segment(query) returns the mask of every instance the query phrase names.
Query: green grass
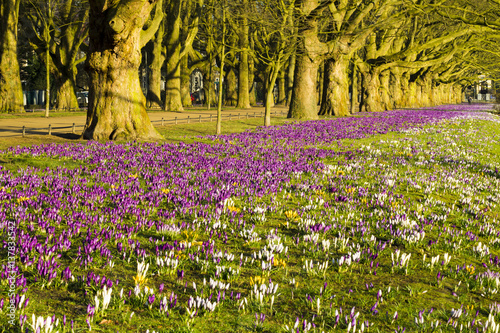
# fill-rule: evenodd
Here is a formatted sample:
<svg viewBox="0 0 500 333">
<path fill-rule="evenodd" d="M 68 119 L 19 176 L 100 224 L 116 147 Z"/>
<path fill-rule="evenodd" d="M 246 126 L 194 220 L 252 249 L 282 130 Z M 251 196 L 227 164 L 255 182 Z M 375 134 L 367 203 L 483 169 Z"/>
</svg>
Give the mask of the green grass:
<svg viewBox="0 0 500 333">
<path fill-rule="evenodd" d="M 45 118 L 45 110 L 35 110 L 34 112 L 14 113 L 0 113 L 0 119 L 12 119 L 35 118 Z M 49 110 L 49 118 L 65 117 L 78 116 L 84 116 L 87 114 L 85 110 L 65 111 L 59 111 Z"/>
</svg>

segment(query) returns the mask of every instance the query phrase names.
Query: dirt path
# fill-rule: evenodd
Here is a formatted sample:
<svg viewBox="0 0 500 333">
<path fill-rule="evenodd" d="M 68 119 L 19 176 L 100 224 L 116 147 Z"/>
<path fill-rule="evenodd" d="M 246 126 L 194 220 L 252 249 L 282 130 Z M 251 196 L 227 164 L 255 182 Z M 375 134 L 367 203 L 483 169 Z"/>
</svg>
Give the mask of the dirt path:
<svg viewBox="0 0 500 333">
<path fill-rule="evenodd" d="M 52 134 L 67 134 L 73 132 L 73 125 L 76 134 L 81 134 L 86 119 L 86 115 L 71 116 L 67 116 L 44 118 L 41 112 L 40 117 L 9 119 L 0 119 L 0 138 L 4 139 L 22 136 L 23 126 L 25 126 L 25 135 L 47 135 L 49 131 L 50 124 Z M 177 117 L 177 123 L 186 123 L 189 116 L 189 122 L 199 122 L 201 117 L 201 121 L 210 121 L 210 114 L 215 122 L 216 109 L 206 110 L 198 108 L 194 108 L 181 112 L 175 112 L 153 111 L 148 112 L 149 116 L 155 127 L 163 125 L 174 125 Z M 235 120 L 239 117 L 244 118 L 248 113 L 251 117 L 264 111 L 264 107 L 255 107 L 251 109 L 244 109 L 226 108 L 223 112 L 223 121 L 228 121 L 231 114 L 231 119 Z M 282 114 L 286 114 L 287 108 L 283 106 L 277 106 L 272 109 L 272 113 L 277 112 Z"/>
</svg>

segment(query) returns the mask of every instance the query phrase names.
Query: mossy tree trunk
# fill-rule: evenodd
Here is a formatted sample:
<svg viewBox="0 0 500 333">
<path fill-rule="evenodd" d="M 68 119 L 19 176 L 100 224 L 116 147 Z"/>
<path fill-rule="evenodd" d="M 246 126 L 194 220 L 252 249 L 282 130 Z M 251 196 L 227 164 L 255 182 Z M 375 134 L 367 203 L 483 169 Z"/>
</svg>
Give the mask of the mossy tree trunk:
<svg viewBox="0 0 500 333">
<path fill-rule="evenodd" d="M 323 56 L 328 52 L 328 46 L 321 42 L 318 37 L 318 19 L 317 15 L 321 12 L 320 8 L 325 4 L 316 0 L 304 0 L 299 5 L 301 7 L 296 10 L 304 16 L 299 20 L 297 43 L 297 54 L 292 95 L 288 114 L 288 118 L 303 119 L 318 119 L 317 81 L 319 66 L 323 60 Z"/>
<path fill-rule="evenodd" d="M 294 77 L 294 83 L 288 118 L 303 119 L 318 119 L 317 95 L 316 93 L 317 81 L 316 83 L 317 78 L 319 63 L 318 59 L 314 60 L 309 57 L 301 55 L 297 59 Z"/>
<path fill-rule="evenodd" d="M 125 2 L 114 2 L 110 4 L 95 0 L 90 0 L 90 29 L 89 33 L 90 41 L 87 65 L 90 79 L 89 100 L 89 107 L 86 124 L 82 136 L 83 138 L 97 140 L 108 139 L 112 140 L 125 139 L 135 139 L 156 140 L 162 138 L 152 125 L 146 110 L 146 99 L 141 89 L 138 71 L 141 60 L 141 49 L 152 37 L 158 28 L 162 18 L 161 0 L 158 1 L 158 5 L 153 22 L 147 30 L 143 30 L 144 24 L 157 1 L 143 0 L 132 0 Z"/>
<path fill-rule="evenodd" d="M 369 68 L 369 66 L 362 66 L 361 72 L 363 77 L 362 92 L 363 96 L 360 108 L 361 112 L 376 112 L 384 110 L 380 94 L 380 77 L 378 71 L 375 69 Z"/>
<path fill-rule="evenodd" d="M 404 88 L 403 82 L 406 82 L 402 76 L 402 71 L 399 67 L 391 68 L 390 73 L 391 99 L 392 97 L 394 109 L 405 107 L 404 96 Z"/>
<path fill-rule="evenodd" d="M 323 95 L 319 115 L 326 115 L 345 116 L 350 114 L 349 101 L 349 77 L 348 73 L 349 65 L 349 59 L 345 56 L 339 56 L 334 59 L 332 58 L 325 61 L 325 70 L 323 84 Z"/>
<path fill-rule="evenodd" d="M 181 19 L 181 1 L 175 0 L 170 0 L 167 9 L 167 52 L 166 69 L 167 73 L 166 80 L 166 95 L 164 109 L 170 111 L 183 111 L 181 91 L 181 67 L 180 63 L 181 57 L 181 43 L 180 39 Z"/>
<path fill-rule="evenodd" d="M 356 64 L 352 64 L 351 81 L 351 88 L 350 109 L 350 113 L 352 114 L 356 112 L 357 112 L 358 96 L 358 72 Z"/>
<path fill-rule="evenodd" d="M 291 100 L 294 82 L 294 74 L 295 70 L 296 56 L 294 52 L 290 57 L 288 62 L 287 73 L 287 84 L 286 99 L 286 103 L 287 107 L 290 104 Z"/>
<path fill-rule="evenodd" d="M 280 70 L 278 77 L 278 97 L 277 104 L 280 105 L 285 105 L 286 101 L 286 87 L 285 72 L 283 68 L 282 70 Z"/>
<path fill-rule="evenodd" d="M 161 77 L 161 71 L 165 58 L 164 48 L 162 44 L 164 32 L 164 25 L 162 21 L 155 35 L 151 41 L 151 53 L 150 51 L 151 59 L 148 65 L 148 81 L 147 104 L 148 108 L 155 109 L 159 109 L 163 108 L 163 103 L 161 97 L 161 86 L 162 82 Z"/>
<path fill-rule="evenodd" d="M 393 102 L 393 98 L 391 94 L 390 75 L 390 70 L 386 70 L 381 73 L 379 78 L 380 84 L 380 91 L 382 107 L 382 110 L 392 110 L 394 105 Z"/>
<path fill-rule="evenodd" d="M 53 90 L 55 94 L 54 103 L 54 108 L 59 110 L 70 109 L 74 109 L 78 108 L 78 103 L 76 95 L 76 67 L 75 72 L 70 74 L 65 75 L 61 75 L 58 73 L 54 75 L 53 86 Z"/>
<path fill-rule="evenodd" d="M 253 106 L 257 105 L 256 96 L 255 86 L 254 82 L 255 78 L 255 61 L 253 57 L 249 55 L 248 62 L 248 76 L 249 98 L 249 102 L 251 106 Z M 254 48 L 254 44 L 252 39 L 250 39 L 250 48 L 252 49 Z"/>
<path fill-rule="evenodd" d="M 238 41 L 240 50 L 239 54 L 238 75 L 238 97 L 237 108 L 251 108 L 250 102 L 249 71 L 249 22 L 246 14 L 248 9 L 248 0 L 241 0 L 241 16 L 239 28 L 237 32 L 238 34 Z"/>
<path fill-rule="evenodd" d="M 213 65 L 212 61 L 210 62 L 208 71 L 204 74 L 204 85 L 203 87 L 205 99 L 205 104 L 209 110 L 211 106 L 215 106 L 217 102 L 217 94 L 215 89 L 215 85 Z"/>
<path fill-rule="evenodd" d="M 0 4 L 0 112 L 24 112 L 24 108 L 22 88 L 20 77 L 20 70 L 17 55 L 17 37 L 20 0 L 2 0 Z"/>
<path fill-rule="evenodd" d="M 263 73 L 264 83 L 264 98 L 263 103 L 266 109 L 269 108 L 269 109 L 275 106 L 274 96 L 273 91 L 274 93 L 274 87 L 275 83 L 271 86 L 270 86 L 272 82 L 272 74 L 270 69 L 269 68 Z"/>
<path fill-rule="evenodd" d="M 190 92 L 190 77 L 191 71 L 188 64 L 188 56 L 185 56 L 181 58 L 181 93 L 182 103 L 184 107 L 190 107 L 192 106 L 192 102 Z"/>
<path fill-rule="evenodd" d="M 226 96 L 225 105 L 228 106 L 236 106 L 238 93 L 237 86 L 237 81 L 236 74 L 233 67 L 229 67 L 228 71 L 227 69 L 227 74 L 225 78 L 226 88 Z"/>
</svg>

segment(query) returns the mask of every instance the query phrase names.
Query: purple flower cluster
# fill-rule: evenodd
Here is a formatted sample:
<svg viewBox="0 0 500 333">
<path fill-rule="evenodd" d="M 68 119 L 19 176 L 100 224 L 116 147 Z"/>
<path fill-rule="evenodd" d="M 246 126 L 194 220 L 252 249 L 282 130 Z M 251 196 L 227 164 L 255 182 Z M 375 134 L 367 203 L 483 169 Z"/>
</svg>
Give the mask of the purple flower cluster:
<svg viewBox="0 0 500 333">
<path fill-rule="evenodd" d="M 72 168 L 64 167 L 42 170 L 32 167 L 13 172 L 0 167 L 0 224 L 5 229 L 8 220 L 17 225 L 18 287 L 41 283 L 45 286 L 54 281 L 83 285 L 87 297 L 102 297 L 109 288 L 117 288 L 118 280 L 111 272 L 115 263 L 126 265 L 152 258 L 149 262 L 158 275 L 171 271 L 169 283 L 184 286 L 185 293 L 194 267 L 212 279 L 199 293 L 194 284 L 195 297 L 189 296 L 188 313 L 191 319 L 201 311 L 212 311 L 229 298 L 245 307 L 239 290 L 229 290 L 231 280 L 238 279 L 245 266 L 255 262 L 265 275 L 278 267 L 285 267 L 286 251 L 277 228 L 264 235 L 255 233 L 255 225 L 266 222 L 266 214 L 276 214 L 281 208 L 277 193 L 286 201 L 291 191 L 302 200 L 296 211 L 287 211 L 287 221 L 297 225 L 291 246 L 302 247 L 303 252 L 328 252 L 330 247 L 339 246 L 342 255 L 304 266 L 309 275 L 325 274 L 330 261 L 341 272 L 364 264 L 373 276 L 383 270 L 380 255 L 389 244 L 414 246 L 424 244 L 427 229 L 442 220 L 441 215 L 413 215 L 397 206 L 407 204 L 402 195 L 395 194 L 392 188 L 404 183 L 407 188 L 432 183 L 429 179 L 412 180 L 409 173 L 404 181 L 391 174 L 378 175 L 374 183 L 382 189 L 355 184 L 359 176 L 388 161 L 372 150 L 334 150 L 340 140 L 363 138 L 392 131 L 404 132 L 449 120 L 469 118 L 488 119 L 488 114 L 467 112 L 459 107 L 418 110 L 400 110 L 353 117 L 298 123 L 258 129 L 254 131 L 208 138 L 212 143 L 175 144 L 131 143 L 122 144 L 90 142 L 83 145 L 69 144 L 11 148 L 1 154 L 12 156 L 46 157 L 80 162 L 81 166 Z M 143 292 L 139 285 L 148 283 L 146 269 L 136 277 L 135 299 L 130 289 L 127 304 L 159 308 L 160 313 L 168 313 L 177 305 L 177 295 L 160 298 L 165 285 L 161 283 L 158 294 L 148 288 Z M 245 243 L 266 242 L 265 248 L 251 256 L 236 253 L 236 264 L 231 266 L 235 256 L 224 249 L 224 245 L 237 239 Z M 354 311 L 342 314 L 341 307 L 336 322 L 351 326 L 365 325 Z M 261 295 L 260 304 L 275 302 L 276 287 L 273 292 L 255 287 L 255 295 Z M 394 157 L 393 163 L 402 165 L 420 151 L 413 146 L 408 152 Z M 370 212 L 362 217 L 337 217 L 338 212 L 361 211 L 366 208 Z M 320 299 L 327 288 L 326 281 L 321 294 L 308 299 L 320 314 Z M 88 314 L 91 319 L 99 314 L 98 304 L 88 304 Z M 370 313 L 377 314 L 382 303 L 380 291 Z M 255 326 L 264 325 L 266 315 L 258 311 Z M 350 238 L 359 239 L 365 248 L 348 245 Z M 205 235 L 201 241 L 191 235 L 198 232 Z M 436 277 L 439 283 L 445 274 L 443 269 Z M 318 195 L 328 191 L 328 202 Z M 332 159 L 339 161 L 337 166 L 327 164 Z M 125 285 L 132 283 L 132 278 L 125 277 Z M 350 228 L 343 224 L 347 220 L 353 221 Z M 0 280 L 6 279 L 5 265 Z M 188 295 L 180 295 L 183 301 L 187 301 Z M 370 167 L 361 163 L 372 160 Z M 333 235 L 336 245 L 329 244 Z M 105 275 L 96 271 L 108 270 Z M 180 259 L 185 265 L 177 266 Z M 87 290 L 96 294 L 87 295 Z"/>
</svg>

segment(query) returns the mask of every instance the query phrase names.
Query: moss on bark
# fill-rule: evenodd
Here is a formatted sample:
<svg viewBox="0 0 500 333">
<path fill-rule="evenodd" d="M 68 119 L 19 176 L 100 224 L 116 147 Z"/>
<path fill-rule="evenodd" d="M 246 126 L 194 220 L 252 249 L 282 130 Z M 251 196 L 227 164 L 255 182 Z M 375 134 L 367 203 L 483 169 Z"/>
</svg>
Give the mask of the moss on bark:
<svg viewBox="0 0 500 333">
<path fill-rule="evenodd" d="M 0 112 L 24 112 L 24 107 L 19 65 L 17 55 L 17 42 L 18 20 L 19 8 L 20 0 L 2 0 L 1 8 L 0 27 Z"/>
<path fill-rule="evenodd" d="M 141 59 L 140 49 L 142 28 L 155 2 L 144 0 L 128 1 L 124 6 L 121 2 L 110 7 L 100 6 L 100 1 L 90 1 L 91 10 L 90 21 L 90 45 L 87 66 L 91 82 L 89 92 L 89 107 L 86 123 L 82 137 L 87 139 L 100 140 L 117 140 L 128 139 L 157 140 L 162 138 L 152 125 L 145 108 L 146 100 L 141 89 L 138 72 Z"/>
</svg>

